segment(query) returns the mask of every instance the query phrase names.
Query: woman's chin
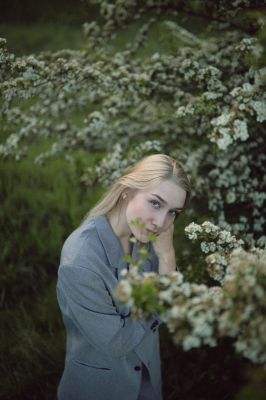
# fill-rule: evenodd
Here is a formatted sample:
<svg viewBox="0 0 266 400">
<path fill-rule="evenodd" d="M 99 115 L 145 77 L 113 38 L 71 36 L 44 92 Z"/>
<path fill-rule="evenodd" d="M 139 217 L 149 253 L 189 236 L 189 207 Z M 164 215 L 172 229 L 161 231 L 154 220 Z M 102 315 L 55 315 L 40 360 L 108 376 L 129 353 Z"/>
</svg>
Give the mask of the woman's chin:
<svg viewBox="0 0 266 400">
<path fill-rule="evenodd" d="M 149 242 L 149 237 L 148 233 L 143 233 L 141 232 L 136 235 L 135 236 L 136 238 L 139 242 L 144 244 Z"/>
</svg>

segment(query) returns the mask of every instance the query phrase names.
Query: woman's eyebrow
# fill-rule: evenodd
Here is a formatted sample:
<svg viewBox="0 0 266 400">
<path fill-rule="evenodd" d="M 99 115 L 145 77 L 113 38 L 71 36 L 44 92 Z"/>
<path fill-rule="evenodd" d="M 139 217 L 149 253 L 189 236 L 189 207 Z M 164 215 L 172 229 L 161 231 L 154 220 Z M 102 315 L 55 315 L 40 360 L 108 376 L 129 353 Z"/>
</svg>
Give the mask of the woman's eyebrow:
<svg viewBox="0 0 266 400">
<path fill-rule="evenodd" d="M 160 196 L 156 194 L 151 194 L 154 196 L 158 198 L 162 203 L 167 204 L 166 200 L 165 200 Z M 177 210 L 181 210 L 184 208 L 180 208 L 179 209 L 178 207 L 173 209 Z"/>
</svg>

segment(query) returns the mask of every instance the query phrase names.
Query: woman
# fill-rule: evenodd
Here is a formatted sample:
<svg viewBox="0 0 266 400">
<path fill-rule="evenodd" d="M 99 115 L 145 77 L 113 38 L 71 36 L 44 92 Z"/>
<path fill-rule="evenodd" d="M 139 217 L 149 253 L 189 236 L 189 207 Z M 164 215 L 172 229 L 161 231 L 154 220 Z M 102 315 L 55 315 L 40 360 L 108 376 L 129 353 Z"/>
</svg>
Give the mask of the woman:
<svg viewBox="0 0 266 400">
<path fill-rule="evenodd" d="M 150 320 L 135 320 L 130 317 L 130 308 L 119 306 L 113 293 L 121 276 L 122 269 L 130 267 L 124 261 L 126 255 L 131 255 L 134 261 L 138 259 L 139 246 L 145 244 L 151 257 L 143 263 L 142 271 L 152 271 L 162 274 L 168 274 L 176 270 L 173 242 L 173 224 L 176 218 L 188 204 L 190 196 L 190 185 L 182 166 L 167 155 L 157 154 L 146 157 L 140 161 L 127 173 L 118 180 L 98 204 L 92 209 L 82 225 L 69 236 L 63 246 L 58 276 L 57 295 L 67 333 L 66 355 L 64 372 L 58 388 L 58 400 L 162 400 L 159 341 L 158 328 L 160 321 L 155 314 Z M 149 242 L 151 232 L 158 237 L 153 245 Z M 132 235 L 137 239 L 135 245 L 129 240 Z M 142 224 L 134 224 L 136 220 Z"/>
</svg>

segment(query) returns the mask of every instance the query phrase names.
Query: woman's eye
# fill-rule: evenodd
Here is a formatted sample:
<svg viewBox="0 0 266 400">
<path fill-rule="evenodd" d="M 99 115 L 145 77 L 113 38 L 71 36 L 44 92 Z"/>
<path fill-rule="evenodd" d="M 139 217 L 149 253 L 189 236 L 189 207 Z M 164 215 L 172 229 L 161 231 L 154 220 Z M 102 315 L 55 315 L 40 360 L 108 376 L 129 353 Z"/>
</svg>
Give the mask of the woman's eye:
<svg viewBox="0 0 266 400">
<path fill-rule="evenodd" d="M 178 216 L 178 212 L 176 211 L 170 211 L 170 212 L 174 219 L 175 218 Z"/>
<path fill-rule="evenodd" d="M 159 209 L 160 207 L 160 203 L 159 202 L 155 200 L 151 200 L 150 202 L 154 208 Z"/>
</svg>

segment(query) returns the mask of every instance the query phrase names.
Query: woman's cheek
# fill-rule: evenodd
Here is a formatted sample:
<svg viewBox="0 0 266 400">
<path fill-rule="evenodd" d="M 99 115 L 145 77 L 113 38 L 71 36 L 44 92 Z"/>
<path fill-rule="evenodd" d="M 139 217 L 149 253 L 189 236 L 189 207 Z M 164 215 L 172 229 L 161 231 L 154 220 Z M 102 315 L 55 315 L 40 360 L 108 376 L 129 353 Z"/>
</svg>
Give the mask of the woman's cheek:
<svg viewBox="0 0 266 400">
<path fill-rule="evenodd" d="M 138 214 L 140 218 L 141 218 L 144 223 L 145 221 L 145 220 L 149 214 L 149 208 L 145 205 L 143 205 L 139 207 L 138 210 Z"/>
<path fill-rule="evenodd" d="M 163 232 L 166 232 L 170 227 L 173 223 L 174 221 L 174 219 L 170 218 L 166 221 L 164 228 L 163 227 Z"/>
</svg>

